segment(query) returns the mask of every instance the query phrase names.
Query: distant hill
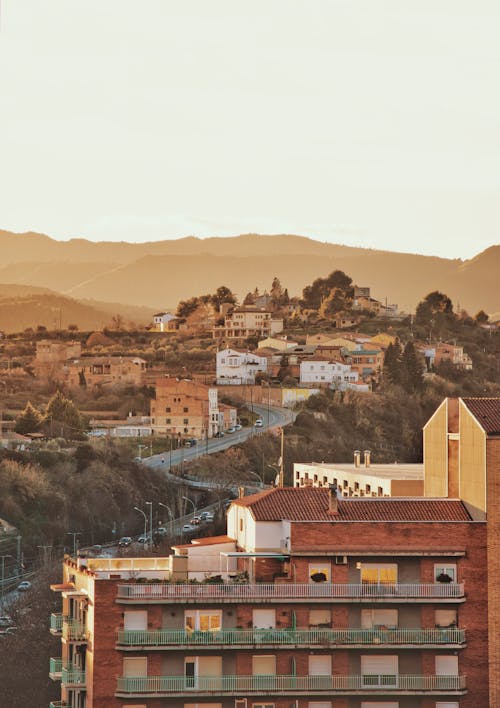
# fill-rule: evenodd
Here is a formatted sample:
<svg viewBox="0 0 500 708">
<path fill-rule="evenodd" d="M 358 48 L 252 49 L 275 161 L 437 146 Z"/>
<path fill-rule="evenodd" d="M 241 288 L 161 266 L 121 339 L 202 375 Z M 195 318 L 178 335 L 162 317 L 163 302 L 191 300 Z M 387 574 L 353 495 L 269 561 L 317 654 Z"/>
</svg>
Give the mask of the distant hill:
<svg viewBox="0 0 500 708">
<path fill-rule="evenodd" d="M 0 230 L 0 283 L 15 283 L 48 288 L 78 299 L 94 299 L 161 309 L 193 295 L 214 291 L 221 283 L 229 286 L 241 299 L 249 290 L 269 288 L 274 276 L 278 276 L 291 295 L 300 295 L 304 286 L 338 268 L 349 274 L 357 284 L 371 286 L 373 295 L 410 311 L 430 291 L 436 289 L 443 291 L 472 314 L 481 309 L 491 312 L 500 310 L 500 290 L 496 284 L 500 267 L 500 246 L 494 246 L 466 261 L 353 247 L 319 242 L 302 236 L 249 234 L 227 238 L 216 237 L 205 239 L 190 237 L 173 240 L 137 244 L 133 243 L 95 242 L 79 239 L 61 242 L 39 233 L 15 234 Z"/>
<path fill-rule="evenodd" d="M 66 328 L 72 324 L 76 324 L 80 330 L 94 330 L 109 326 L 113 316 L 120 315 L 126 323 L 131 321 L 140 325 L 148 324 L 154 311 L 150 308 L 144 308 L 112 303 L 100 303 L 96 301 L 80 301 L 40 288 L 30 288 L 26 286 L 10 285 L 0 285 L 0 329 L 8 333 L 22 331 L 28 327 L 35 328 L 40 324 L 51 330 L 59 327 Z"/>
</svg>

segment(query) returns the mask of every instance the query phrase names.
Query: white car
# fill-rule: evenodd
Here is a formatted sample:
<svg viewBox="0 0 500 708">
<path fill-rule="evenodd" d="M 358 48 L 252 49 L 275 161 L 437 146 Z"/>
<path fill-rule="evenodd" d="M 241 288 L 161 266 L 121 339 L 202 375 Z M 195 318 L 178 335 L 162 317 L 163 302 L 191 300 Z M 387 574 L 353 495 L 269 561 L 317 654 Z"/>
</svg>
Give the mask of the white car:
<svg viewBox="0 0 500 708">
<path fill-rule="evenodd" d="M 20 591 L 27 591 L 31 589 L 31 582 L 27 581 L 23 581 L 17 586 L 17 590 Z"/>
<path fill-rule="evenodd" d="M 254 424 L 255 427 L 263 427 L 264 424 L 262 419 L 257 419 Z"/>
<path fill-rule="evenodd" d="M 183 525 L 182 530 L 183 533 L 188 533 L 196 530 L 196 527 L 188 523 L 187 523 Z"/>
</svg>

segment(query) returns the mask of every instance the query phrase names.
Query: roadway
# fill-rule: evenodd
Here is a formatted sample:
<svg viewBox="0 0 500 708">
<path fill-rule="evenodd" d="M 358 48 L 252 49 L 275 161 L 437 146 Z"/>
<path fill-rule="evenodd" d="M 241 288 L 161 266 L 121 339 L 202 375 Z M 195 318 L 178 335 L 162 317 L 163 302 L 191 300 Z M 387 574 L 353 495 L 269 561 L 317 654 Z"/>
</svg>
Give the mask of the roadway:
<svg viewBox="0 0 500 708">
<path fill-rule="evenodd" d="M 162 468 L 168 471 L 175 467 L 205 455 L 223 451 L 231 447 L 242 443 L 251 437 L 259 435 L 270 430 L 288 425 L 294 421 L 295 416 L 294 412 L 288 409 L 253 404 L 253 409 L 261 418 L 263 422 L 263 427 L 248 426 L 231 434 L 226 433 L 224 437 L 198 441 L 194 447 L 183 447 L 163 452 L 143 459 L 141 463 L 149 467 Z"/>
</svg>

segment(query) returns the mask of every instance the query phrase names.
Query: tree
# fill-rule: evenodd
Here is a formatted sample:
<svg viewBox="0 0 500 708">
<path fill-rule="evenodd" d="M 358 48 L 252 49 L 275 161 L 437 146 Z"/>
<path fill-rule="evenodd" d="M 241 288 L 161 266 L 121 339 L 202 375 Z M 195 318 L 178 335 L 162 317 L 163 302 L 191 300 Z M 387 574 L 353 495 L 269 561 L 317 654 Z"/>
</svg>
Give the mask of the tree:
<svg viewBox="0 0 500 708">
<path fill-rule="evenodd" d="M 453 308 L 451 299 L 446 295 L 438 291 L 433 291 L 426 296 L 418 305 L 416 309 L 416 320 L 417 324 L 422 324 L 426 325 L 430 323 L 430 321 L 438 315 L 453 316 Z"/>
<path fill-rule="evenodd" d="M 395 385 L 399 385 L 401 382 L 401 358 L 402 352 L 400 343 L 398 339 L 394 343 L 390 343 L 385 353 L 383 368 L 383 377 L 386 382 Z"/>
<path fill-rule="evenodd" d="M 178 304 L 176 314 L 179 317 L 187 317 L 191 314 L 199 307 L 200 301 L 198 297 L 192 297 L 187 300 L 181 300 Z"/>
<path fill-rule="evenodd" d="M 488 323 L 489 319 L 489 316 L 482 309 L 475 315 L 474 319 L 477 324 L 484 324 Z"/>
<path fill-rule="evenodd" d="M 20 434 L 23 434 L 35 432 L 39 427 L 42 421 L 42 417 L 38 410 L 34 407 L 29 400 L 24 410 L 19 416 L 16 421 L 15 427 L 15 431 Z"/>
<path fill-rule="evenodd" d="M 409 341 L 406 345 L 401 356 L 401 384 L 407 393 L 414 393 L 420 391 L 423 387 L 424 380 L 423 377 L 423 365 L 419 358 L 413 342 Z"/>
<path fill-rule="evenodd" d="M 60 429 L 63 437 L 76 438 L 81 438 L 86 425 L 80 413 L 73 402 L 69 399 L 63 396 L 61 392 L 57 391 L 48 402 L 46 411 L 45 420 L 48 424 L 52 436 L 56 429 Z"/>
<path fill-rule="evenodd" d="M 349 308 L 352 303 L 353 292 L 352 285 L 352 279 L 342 271 L 336 270 L 329 274 L 326 278 L 317 278 L 310 286 L 306 286 L 303 291 L 303 298 L 302 303 L 305 308 L 319 310 L 326 300 L 331 300 L 330 313 Z"/>
<path fill-rule="evenodd" d="M 211 296 L 210 301 L 218 310 L 222 303 L 236 304 L 236 298 L 232 292 L 227 286 L 221 286 L 217 288 L 215 293 Z"/>
</svg>

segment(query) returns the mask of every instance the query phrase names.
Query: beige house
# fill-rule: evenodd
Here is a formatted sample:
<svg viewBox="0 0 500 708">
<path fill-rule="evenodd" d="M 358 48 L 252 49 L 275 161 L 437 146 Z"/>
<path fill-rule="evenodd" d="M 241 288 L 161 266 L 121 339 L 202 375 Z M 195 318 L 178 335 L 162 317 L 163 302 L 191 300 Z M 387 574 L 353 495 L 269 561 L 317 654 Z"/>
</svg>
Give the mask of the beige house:
<svg viewBox="0 0 500 708">
<path fill-rule="evenodd" d="M 244 307 L 234 308 L 227 313 L 224 319 L 224 325 L 213 326 L 213 339 L 245 339 L 256 336 L 260 337 L 273 336 L 283 331 L 283 319 L 274 317 L 272 311 L 254 307 Z"/>
</svg>

